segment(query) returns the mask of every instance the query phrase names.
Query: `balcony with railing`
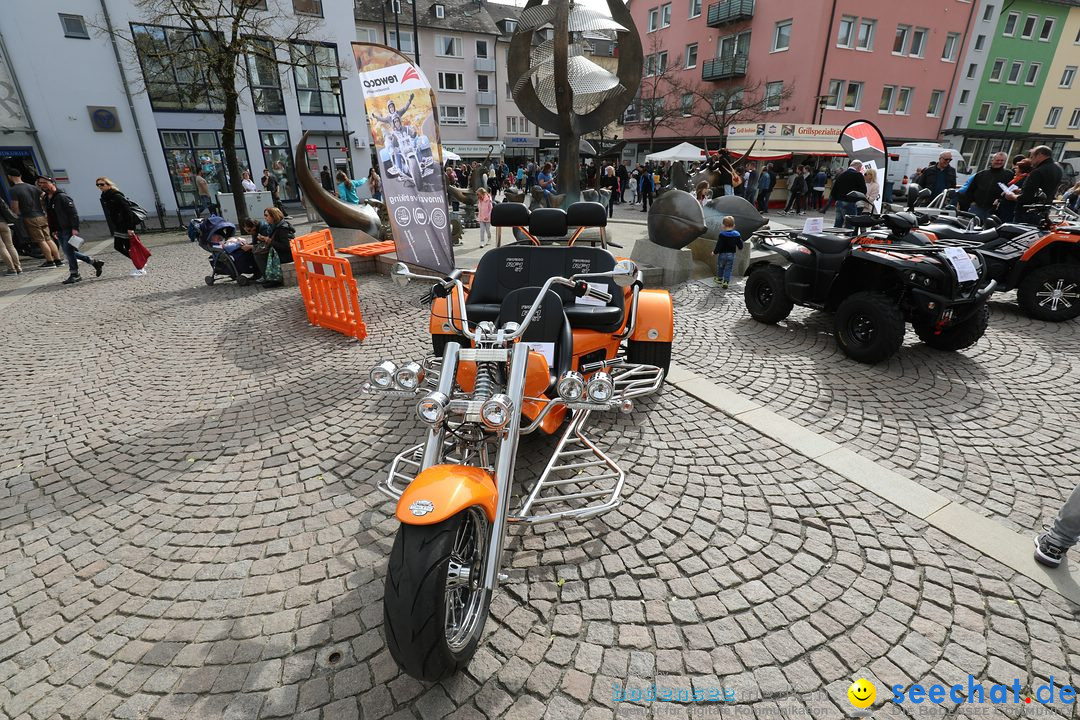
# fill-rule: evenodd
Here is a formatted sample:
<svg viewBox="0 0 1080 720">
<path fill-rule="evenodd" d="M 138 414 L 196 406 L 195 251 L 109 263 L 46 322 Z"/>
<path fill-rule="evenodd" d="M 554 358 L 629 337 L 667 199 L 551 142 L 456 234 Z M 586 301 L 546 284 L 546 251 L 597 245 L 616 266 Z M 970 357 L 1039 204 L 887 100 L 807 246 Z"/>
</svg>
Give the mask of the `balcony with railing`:
<svg viewBox="0 0 1080 720">
<path fill-rule="evenodd" d="M 707 26 L 712 27 L 719 27 L 731 23 L 752 19 L 754 12 L 754 0 L 722 0 L 709 6 L 707 14 Z"/>
<path fill-rule="evenodd" d="M 706 81 L 716 81 L 746 76 L 747 70 L 747 55 L 736 55 L 722 58 L 713 58 L 704 62 L 702 66 L 702 79 Z"/>
<path fill-rule="evenodd" d="M 498 137 L 498 130 L 496 126 L 492 124 L 478 124 L 477 129 L 477 139 L 489 139 Z"/>
<path fill-rule="evenodd" d="M 494 72 L 496 68 L 496 62 L 494 58 L 476 57 L 475 60 L 475 70 L 478 72 Z"/>
<path fill-rule="evenodd" d="M 478 91 L 476 95 L 476 104 L 479 106 L 494 106 L 497 102 L 496 93 L 489 91 Z"/>
</svg>

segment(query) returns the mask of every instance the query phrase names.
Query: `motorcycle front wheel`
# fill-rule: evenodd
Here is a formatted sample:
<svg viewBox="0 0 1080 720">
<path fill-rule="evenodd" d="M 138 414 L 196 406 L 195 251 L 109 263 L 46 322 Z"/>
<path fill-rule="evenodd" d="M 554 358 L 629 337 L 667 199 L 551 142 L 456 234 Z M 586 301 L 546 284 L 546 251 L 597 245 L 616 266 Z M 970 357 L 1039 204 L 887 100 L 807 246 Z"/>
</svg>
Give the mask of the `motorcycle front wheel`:
<svg viewBox="0 0 1080 720">
<path fill-rule="evenodd" d="M 473 506 L 439 523 L 431 525 L 400 525 L 388 564 L 384 595 L 384 623 L 386 639 L 391 655 L 402 670 L 416 679 L 432 682 L 447 678 L 467 666 L 477 648 L 489 611 L 490 596 L 483 588 L 483 567 L 491 539 L 488 519 L 481 507 Z"/>
</svg>

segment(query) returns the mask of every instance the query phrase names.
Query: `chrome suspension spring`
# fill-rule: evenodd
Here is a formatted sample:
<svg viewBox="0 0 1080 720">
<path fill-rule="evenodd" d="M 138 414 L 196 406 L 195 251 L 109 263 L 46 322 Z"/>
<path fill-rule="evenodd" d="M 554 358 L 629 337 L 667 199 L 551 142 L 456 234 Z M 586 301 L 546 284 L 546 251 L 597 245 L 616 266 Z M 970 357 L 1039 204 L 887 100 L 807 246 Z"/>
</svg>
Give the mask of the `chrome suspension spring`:
<svg viewBox="0 0 1080 720">
<path fill-rule="evenodd" d="M 491 362 L 479 362 L 477 369 L 474 387 L 474 400 L 483 401 L 491 397 L 494 393 L 496 383 L 495 378 L 495 365 Z"/>
</svg>

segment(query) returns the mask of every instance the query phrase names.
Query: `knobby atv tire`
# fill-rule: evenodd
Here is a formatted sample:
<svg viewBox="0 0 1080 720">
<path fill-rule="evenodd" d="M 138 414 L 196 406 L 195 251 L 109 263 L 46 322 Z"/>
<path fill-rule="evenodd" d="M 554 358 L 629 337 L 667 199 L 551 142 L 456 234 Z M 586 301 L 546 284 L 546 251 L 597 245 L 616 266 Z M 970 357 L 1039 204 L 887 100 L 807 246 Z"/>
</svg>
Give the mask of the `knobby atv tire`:
<svg viewBox="0 0 1080 720">
<path fill-rule="evenodd" d="M 1046 321 L 1059 322 L 1075 318 L 1080 316 L 1080 298 L 1068 296 L 1080 294 L 1080 263 L 1060 263 L 1034 269 L 1021 281 L 1017 289 L 1018 304 L 1029 317 Z M 1066 294 L 1055 303 L 1053 297 L 1047 297 L 1045 293 L 1052 292 L 1057 288 Z M 1041 298 L 1038 293 L 1044 293 Z"/>
<path fill-rule="evenodd" d="M 943 329 L 941 333 L 935 335 L 933 324 L 924 322 L 912 323 L 919 338 L 927 345 L 936 349 L 946 351 L 958 351 L 974 345 L 984 334 L 988 326 L 990 311 L 985 301 L 972 316 L 953 326 Z"/>
<path fill-rule="evenodd" d="M 632 364 L 644 364 L 659 367 L 667 373 L 670 369 L 672 342 L 654 342 L 629 340 L 627 344 L 627 359 Z"/>
<path fill-rule="evenodd" d="M 783 269 L 773 264 L 753 270 L 744 285 L 744 302 L 751 316 L 757 321 L 768 324 L 774 324 L 786 318 L 795 305 L 788 297 L 786 292 Z"/>
<path fill-rule="evenodd" d="M 884 294 L 864 291 L 853 294 L 840 303 L 834 318 L 835 336 L 842 351 L 849 357 L 859 362 L 872 364 L 882 361 L 895 354 L 902 345 L 906 328 L 902 313 L 894 301 Z"/>
<path fill-rule="evenodd" d="M 457 653 L 448 646 L 445 630 L 445 590 L 449 560 L 454 541 L 468 511 L 462 511 L 439 523 L 424 526 L 401 524 L 395 539 L 388 564 L 384 592 L 384 630 L 389 651 L 396 662 L 406 673 L 417 679 L 432 682 L 447 678 L 467 666 L 475 652 L 488 614 L 488 604 L 485 598 L 478 623 L 470 642 Z"/>
</svg>

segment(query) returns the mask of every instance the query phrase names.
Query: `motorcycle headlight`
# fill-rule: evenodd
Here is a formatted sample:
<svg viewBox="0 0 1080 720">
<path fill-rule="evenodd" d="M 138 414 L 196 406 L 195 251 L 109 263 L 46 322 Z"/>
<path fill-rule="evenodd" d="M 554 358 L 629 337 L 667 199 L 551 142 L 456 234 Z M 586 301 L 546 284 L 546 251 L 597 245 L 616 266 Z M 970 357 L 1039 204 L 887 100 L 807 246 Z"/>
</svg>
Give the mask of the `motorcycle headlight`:
<svg viewBox="0 0 1080 720">
<path fill-rule="evenodd" d="M 585 383 L 581 374 L 575 371 L 567 371 L 560 379 L 557 385 L 557 392 L 562 399 L 570 402 L 580 400 L 585 390 Z"/>
<path fill-rule="evenodd" d="M 422 370 L 420 365 L 415 362 L 410 362 L 394 372 L 394 381 L 397 386 L 404 390 L 415 390 L 419 385 L 422 378 Z"/>
<path fill-rule="evenodd" d="M 606 403 L 613 397 L 614 391 L 614 384 L 610 375 L 605 372 L 597 372 L 591 377 L 587 383 L 586 388 L 587 395 L 590 401 L 600 403 Z"/>
<path fill-rule="evenodd" d="M 446 406 L 448 402 L 448 398 L 445 394 L 438 392 L 432 392 L 423 398 L 417 403 L 416 412 L 419 419 L 426 424 L 431 425 L 436 425 L 442 421 L 445 416 Z"/>
<path fill-rule="evenodd" d="M 504 394 L 497 394 L 485 401 L 481 408 L 481 419 L 485 426 L 491 429 L 501 429 L 507 425 L 510 420 L 512 411 L 512 404 L 509 397 Z"/>
<path fill-rule="evenodd" d="M 388 360 L 381 363 L 371 370 L 369 374 L 369 378 L 373 386 L 378 389 L 388 389 L 392 386 L 396 365 L 391 361 Z"/>
</svg>

